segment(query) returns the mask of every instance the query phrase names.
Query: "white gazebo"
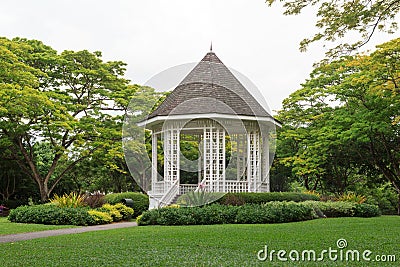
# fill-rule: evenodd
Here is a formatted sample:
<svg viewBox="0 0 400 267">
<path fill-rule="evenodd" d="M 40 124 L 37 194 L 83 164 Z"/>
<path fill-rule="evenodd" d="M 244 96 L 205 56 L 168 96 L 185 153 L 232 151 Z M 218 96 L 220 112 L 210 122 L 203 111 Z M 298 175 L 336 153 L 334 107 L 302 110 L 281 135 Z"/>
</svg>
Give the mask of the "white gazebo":
<svg viewBox="0 0 400 267">
<path fill-rule="evenodd" d="M 151 130 L 152 142 L 152 166 L 151 189 L 148 193 L 150 197 L 150 208 L 160 207 L 171 204 L 181 195 L 191 191 L 220 192 L 269 192 L 270 140 L 270 132 L 281 124 L 274 119 L 221 61 L 214 52 L 210 51 L 205 56 L 183 80 L 151 114 L 143 121 L 139 125 Z M 196 144 L 198 155 L 196 160 L 188 160 L 181 152 L 181 144 L 189 139 L 192 145 Z M 192 173 L 195 178 L 189 183 L 182 181 L 182 173 Z M 158 160 L 159 149 L 162 145 L 163 161 Z"/>
</svg>

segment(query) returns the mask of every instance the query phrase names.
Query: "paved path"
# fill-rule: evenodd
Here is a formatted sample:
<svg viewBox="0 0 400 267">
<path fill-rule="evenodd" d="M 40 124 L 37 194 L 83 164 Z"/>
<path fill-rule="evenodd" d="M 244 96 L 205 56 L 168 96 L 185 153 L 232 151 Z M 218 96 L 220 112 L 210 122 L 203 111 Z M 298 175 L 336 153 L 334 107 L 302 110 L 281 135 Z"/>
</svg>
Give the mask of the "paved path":
<svg viewBox="0 0 400 267">
<path fill-rule="evenodd" d="M 25 233 L 5 235 L 0 236 L 0 243 L 5 243 L 14 242 L 33 239 L 54 236 L 69 234 L 74 234 L 93 231 L 107 230 L 114 229 L 132 227 L 137 226 L 137 222 L 120 222 L 122 223 L 117 223 L 102 225 L 90 226 L 74 228 L 69 228 L 53 230 L 42 231 Z"/>
</svg>

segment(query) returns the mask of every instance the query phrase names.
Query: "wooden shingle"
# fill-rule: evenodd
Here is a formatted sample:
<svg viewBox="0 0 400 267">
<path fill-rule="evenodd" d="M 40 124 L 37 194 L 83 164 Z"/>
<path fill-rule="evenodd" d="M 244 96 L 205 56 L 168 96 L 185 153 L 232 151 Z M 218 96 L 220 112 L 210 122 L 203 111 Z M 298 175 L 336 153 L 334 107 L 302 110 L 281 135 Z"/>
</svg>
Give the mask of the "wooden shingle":
<svg viewBox="0 0 400 267">
<path fill-rule="evenodd" d="M 241 115 L 263 117 L 272 117 L 252 95 L 248 91 L 216 55 L 214 52 L 210 51 L 204 57 L 171 93 L 162 103 L 162 104 L 149 115 L 148 119 L 158 116 L 178 115 L 189 114 L 201 114 L 214 113 L 232 115 Z"/>
</svg>

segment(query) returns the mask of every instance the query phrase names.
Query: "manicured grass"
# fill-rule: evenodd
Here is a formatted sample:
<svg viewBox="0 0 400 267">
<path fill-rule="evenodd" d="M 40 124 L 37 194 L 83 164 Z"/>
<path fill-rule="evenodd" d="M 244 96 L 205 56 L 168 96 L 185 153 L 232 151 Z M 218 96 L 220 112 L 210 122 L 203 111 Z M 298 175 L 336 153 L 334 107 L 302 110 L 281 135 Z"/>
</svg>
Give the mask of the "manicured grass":
<svg viewBox="0 0 400 267">
<path fill-rule="evenodd" d="M 400 256 L 399 248 L 400 240 L 400 216 L 383 216 L 371 218 L 346 218 L 324 219 L 293 223 L 258 225 L 222 225 L 200 226 L 159 226 L 137 227 L 104 231 L 90 232 L 81 234 L 52 237 L 14 243 L 0 244 L 2 266 L 399 266 Z M 327 260 L 323 262 L 279 262 L 275 256 L 273 262 L 257 260 L 257 252 L 268 245 L 269 249 L 291 251 L 314 250 L 318 253 L 325 249 L 337 249 L 336 241 L 341 238 L 346 239 L 348 244 L 347 249 L 362 251 L 368 249 L 372 251 L 371 258 L 379 254 L 395 254 L 398 261 L 393 263 L 331 261 Z"/>
<path fill-rule="evenodd" d="M 3 235 L 20 233 L 31 232 L 41 231 L 45 230 L 49 230 L 65 228 L 70 228 L 75 227 L 77 226 L 66 226 L 64 225 L 60 226 L 50 225 L 34 224 L 12 223 L 8 221 L 6 217 L 0 217 L 0 236 Z"/>
</svg>

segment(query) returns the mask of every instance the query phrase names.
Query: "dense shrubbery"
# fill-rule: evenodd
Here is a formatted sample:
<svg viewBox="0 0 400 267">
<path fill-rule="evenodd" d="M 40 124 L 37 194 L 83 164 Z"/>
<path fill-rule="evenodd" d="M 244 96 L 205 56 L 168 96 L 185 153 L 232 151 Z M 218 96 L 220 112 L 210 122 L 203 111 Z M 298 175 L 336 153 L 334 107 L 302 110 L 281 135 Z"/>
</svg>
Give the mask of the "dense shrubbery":
<svg viewBox="0 0 400 267">
<path fill-rule="evenodd" d="M 224 205 L 232 205 L 255 204 L 259 204 L 276 201 L 289 201 L 300 202 L 309 200 L 313 200 L 318 201 L 319 197 L 313 194 L 300 193 L 296 192 L 271 192 L 267 193 L 228 193 L 218 200 L 217 202 Z"/>
<path fill-rule="evenodd" d="M 48 224 L 57 225 L 83 225 L 83 226 L 99 224 L 104 224 L 124 220 L 131 218 L 134 212 L 131 208 L 127 207 L 122 204 L 113 205 L 107 204 L 97 209 L 91 209 L 88 207 L 78 207 L 74 208 L 70 207 L 60 207 L 54 204 L 43 204 L 45 205 L 25 206 L 21 206 L 11 211 L 8 218 L 11 222 L 26 223 Z"/>
<path fill-rule="evenodd" d="M 156 209 L 144 212 L 138 219 L 139 225 L 192 225 L 213 224 L 236 223 L 275 223 L 296 221 L 313 219 L 313 209 L 300 203 L 290 202 L 271 202 L 266 204 L 250 204 L 241 206 L 237 206 L 214 204 L 201 207 L 175 208 L 168 208 Z"/>
<path fill-rule="evenodd" d="M 117 193 L 109 194 L 105 196 L 105 201 L 110 204 L 114 204 L 121 203 L 123 199 L 132 199 L 133 201 L 133 209 L 135 212 L 134 217 L 136 217 L 141 214 L 149 208 L 149 199 L 147 195 L 141 193 L 131 192 L 126 192 L 124 193 Z"/>
<path fill-rule="evenodd" d="M 109 213 L 100 211 L 98 210 L 89 210 L 88 213 L 92 218 L 93 222 L 93 224 L 106 224 L 111 223 L 113 222 L 113 218 Z"/>
<path fill-rule="evenodd" d="M 46 224 L 59 225 L 91 225 L 95 223 L 92 218 L 88 212 L 89 209 L 84 207 L 74 208 L 67 207 L 61 208 L 55 205 L 51 204 L 44 204 L 46 205 L 25 206 L 21 206 L 15 209 L 11 210 L 8 218 L 11 222 L 26 223 Z"/>
<path fill-rule="evenodd" d="M 378 205 L 383 214 L 393 215 L 397 214 L 398 195 L 396 191 L 395 191 L 390 183 L 388 183 L 376 188 L 366 188 L 364 194 L 366 194 L 367 198 L 366 202 L 365 203 L 376 205 Z"/>
<path fill-rule="evenodd" d="M 315 219 L 321 217 L 370 217 L 379 216 L 380 212 L 378 207 L 373 205 L 344 202 L 327 202 L 309 201 L 297 203 L 292 201 L 286 202 L 275 201 L 262 204 L 246 204 L 239 206 L 214 204 L 201 207 L 184 207 L 180 208 L 174 207 L 168 207 L 159 209 L 155 209 L 144 212 L 138 219 L 138 225 L 192 225 L 215 224 L 230 224 L 234 223 L 245 224 L 276 223 L 294 222 Z"/>
<path fill-rule="evenodd" d="M 382 215 L 379 209 L 376 205 L 365 204 L 365 203 L 361 204 L 352 202 L 340 201 L 334 202 L 330 201 L 326 202 L 311 201 L 307 201 L 303 203 L 308 206 L 313 208 L 316 213 L 319 217 L 323 217 L 321 215 L 328 217 L 373 217 Z"/>
<path fill-rule="evenodd" d="M 98 193 L 90 194 L 86 194 L 84 198 L 84 202 L 86 206 L 88 206 L 92 208 L 98 208 L 105 204 L 105 195 L 97 192 Z"/>
<path fill-rule="evenodd" d="M 237 223 L 251 224 L 270 223 L 280 223 L 300 221 L 310 220 L 315 218 L 312 208 L 301 203 L 289 202 L 268 202 L 268 203 L 260 205 L 257 204 L 245 205 L 239 210 L 236 219 Z"/>
<path fill-rule="evenodd" d="M 355 211 L 354 216 L 357 217 L 376 217 L 381 215 L 381 212 L 378 206 L 369 204 L 362 203 L 364 204 L 356 204 L 354 208 Z"/>
<path fill-rule="evenodd" d="M 62 208 L 66 207 L 75 208 L 85 206 L 85 202 L 84 201 L 85 197 L 84 196 L 74 192 L 71 192 L 69 195 L 65 194 L 62 196 L 58 196 L 56 193 L 53 198 L 53 199 L 50 200 L 50 202 L 57 206 Z"/>
</svg>

